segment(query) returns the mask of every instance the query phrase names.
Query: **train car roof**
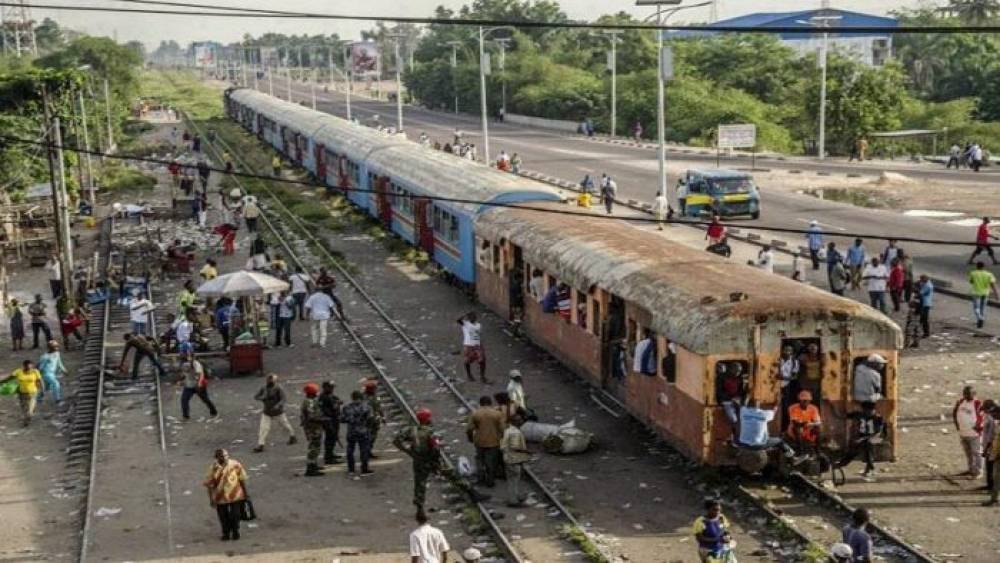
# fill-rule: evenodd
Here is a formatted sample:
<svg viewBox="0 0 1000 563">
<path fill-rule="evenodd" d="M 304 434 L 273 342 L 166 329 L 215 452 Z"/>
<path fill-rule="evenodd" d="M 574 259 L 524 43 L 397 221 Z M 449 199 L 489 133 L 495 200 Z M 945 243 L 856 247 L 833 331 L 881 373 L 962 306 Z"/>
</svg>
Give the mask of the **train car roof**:
<svg viewBox="0 0 1000 563">
<path fill-rule="evenodd" d="M 387 175 L 400 184 L 404 183 L 424 194 L 450 199 L 467 200 L 471 202 L 506 202 L 546 200 L 555 201 L 564 199 L 559 191 L 539 182 L 501 171 L 426 147 L 399 136 L 394 136 L 321 112 L 302 107 L 252 90 L 238 89 L 230 94 L 236 101 L 276 115 L 285 124 L 308 132 L 315 141 L 332 151 L 365 162 L 371 172 Z M 473 215 L 483 209 L 480 204 L 442 201 L 435 205 L 461 208 Z"/>
<path fill-rule="evenodd" d="M 822 320 L 831 325 L 850 320 L 856 347 L 898 349 L 901 344 L 901 331 L 893 321 L 866 305 L 705 252 L 622 222 L 509 208 L 482 213 L 476 220 L 477 234 L 495 241 L 504 238 L 521 247 L 525 260 L 584 292 L 596 285 L 652 313 L 651 329 L 700 354 L 721 354 L 752 351 L 752 326 L 772 322 L 788 327 Z M 540 209 L 566 209 L 548 204 L 531 204 Z M 747 299 L 732 301 L 732 294 L 744 293 Z"/>
</svg>

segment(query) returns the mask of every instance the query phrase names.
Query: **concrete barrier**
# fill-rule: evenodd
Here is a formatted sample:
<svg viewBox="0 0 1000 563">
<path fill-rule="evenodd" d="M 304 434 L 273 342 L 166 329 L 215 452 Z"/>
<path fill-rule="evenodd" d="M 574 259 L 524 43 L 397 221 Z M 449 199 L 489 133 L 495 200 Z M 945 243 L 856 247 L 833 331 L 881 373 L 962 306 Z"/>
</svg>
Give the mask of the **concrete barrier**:
<svg viewBox="0 0 1000 563">
<path fill-rule="evenodd" d="M 579 123 L 573 121 L 559 120 L 513 114 L 506 114 L 504 119 L 508 122 L 533 127 L 554 130 L 571 133 L 577 133 L 579 125 Z"/>
</svg>

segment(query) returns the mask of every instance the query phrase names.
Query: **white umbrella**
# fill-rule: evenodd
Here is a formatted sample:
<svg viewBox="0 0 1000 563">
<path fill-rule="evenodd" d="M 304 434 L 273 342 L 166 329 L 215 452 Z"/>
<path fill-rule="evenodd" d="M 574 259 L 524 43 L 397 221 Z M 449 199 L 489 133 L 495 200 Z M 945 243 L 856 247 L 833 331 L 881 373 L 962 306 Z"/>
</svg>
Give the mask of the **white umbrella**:
<svg viewBox="0 0 1000 563">
<path fill-rule="evenodd" d="M 232 297 L 263 295 L 288 290 L 291 284 L 278 278 L 265 274 L 249 271 L 240 271 L 220 276 L 201 285 L 197 290 L 197 294 L 206 297 L 221 297 L 225 296 Z"/>
</svg>

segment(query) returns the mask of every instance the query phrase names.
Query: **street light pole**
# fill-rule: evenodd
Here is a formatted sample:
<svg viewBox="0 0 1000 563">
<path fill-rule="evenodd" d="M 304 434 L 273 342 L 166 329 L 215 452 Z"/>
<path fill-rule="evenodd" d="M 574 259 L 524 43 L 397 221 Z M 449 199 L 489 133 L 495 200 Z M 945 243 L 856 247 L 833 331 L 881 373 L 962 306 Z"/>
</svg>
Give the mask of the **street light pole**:
<svg viewBox="0 0 1000 563">
<path fill-rule="evenodd" d="M 457 82 L 455 77 L 457 66 L 457 49 L 463 43 L 460 41 L 448 41 L 446 44 L 452 47 L 451 65 L 454 96 L 454 110 L 456 114 L 459 112 L 459 99 L 457 86 Z"/>
<path fill-rule="evenodd" d="M 825 160 L 825 127 L 827 87 L 827 63 L 828 33 L 824 32 L 822 36 L 822 42 L 820 58 L 821 74 L 820 108 L 819 125 L 818 160 Z"/>
<path fill-rule="evenodd" d="M 91 157 L 86 109 L 82 89 L 78 89 L 78 97 L 81 113 L 81 123 L 84 140 L 85 158 L 89 190 L 89 197 L 91 205 L 96 209 L 96 200 Z"/>
<path fill-rule="evenodd" d="M 506 44 L 510 42 L 510 38 L 499 38 L 493 40 L 500 45 L 501 53 L 499 68 L 501 72 L 502 97 L 501 106 L 505 117 L 507 112 L 506 103 L 506 83 L 505 60 Z"/>
<path fill-rule="evenodd" d="M 401 35 L 393 35 L 394 42 L 394 46 L 396 85 L 397 127 L 397 133 L 403 133 L 403 116 L 402 93 L 401 70 L 403 64 L 400 55 L 400 40 L 405 36 Z"/>
<path fill-rule="evenodd" d="M 486 85 L 484 41 L 484 31 L 482 26 L 478 27 L 479 45 L 479 52 L 480 82 L 481 112 L 482 130 L 484 149 L 483 155 L 486 162 L 488 163 L 491 157 L 489 146 L 488 127 L 486 92 Z"/>
<path fill-rule="evenodd" d="M 611 136 L 614 137 L 617 133 L 616 120 L 616 108 L 617 104 L 616 97 L 616 70 L 617 64 L 616 45 L 619 40 L 617 36 L 623 32 L 620 30 L 606 30 L 601 33 L 606 34 L 610 40 L 611 46 L 610 59 L 609 64 L 611 72 Z"/>
</svg>

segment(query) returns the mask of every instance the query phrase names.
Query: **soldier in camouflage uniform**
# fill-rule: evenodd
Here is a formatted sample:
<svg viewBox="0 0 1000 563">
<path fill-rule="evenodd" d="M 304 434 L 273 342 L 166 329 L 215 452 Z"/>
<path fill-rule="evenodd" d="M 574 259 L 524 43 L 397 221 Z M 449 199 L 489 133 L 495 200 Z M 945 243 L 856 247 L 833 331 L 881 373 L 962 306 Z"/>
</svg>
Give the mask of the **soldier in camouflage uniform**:
<svg viewBox="0 0 1000 563">
<path fill-rule="evenodd" d="M 367 380 L 363 386 L 365 399 L 372 412 L 372 417 L 369 424 L 369 437 L 368 442 L 369 458 L 375 458 L 373 451 L 378 434 L 381 426 L 385 421 L 383 411 L 377 393 L 377 382 L 373 380 Z"/>
<path fill-rule="evenodd" d="M 340 412 L 343 405 L 341 399 L 334 393 L 335 385 L 332 381 L 325 381 L 322 386 L 322 391 L 318 398 L 321 411 L 326 420 L 324 426 L 323 446 L 324 450 L 324 464 L 329 465 L 340 463 L 341 458 L 335 454 L 335 446 L 340 443 L 339 432 Z"/>
<path fill-rule="evenodd" d="M 439 470 L 441 461 L 440 442 L 438 438 L 434 436 L 432 422 L 432 412 L 427 409 L 419 409 L 416 413 L 418 424 L 401 430 L 394 438 L 393 443 L 396 447 L 411 457 L 413 461 L 414 487 L 413 502 L 419 510 L 423 510 L 425 501 L 427 482 L 431 475 Z"/>
<path fill-rule="evenodd" d="M 355 459 L 354 455 L 356 446 L 360 453 L 361 463 L 361 475 L 373 474 L 368 465 L 370 451 L 369 440 L 369 430 L 371 426 L 373 416 L 370 406 L 364 400 L 363 394 L 359 391 L 353 391 L 351 397 L 352 401 L 342 409 L 341 419 L 347 426 L 347 439 L 346 454 L 349 474 L 355 474 Z"/>
<path fill-rule="evenodd" d="M 323 474 L 319 467 L 318 462 L 322 441 L 324 423 L 327 419 L 323 414 L 317 397 L 319 393 L 319 386 L 315 383 L 309 382 L 302 388 L 306 396 L 302 403 L 301 410 L 301 422 L 308 445 L 307 456 L 307 464 L 305 476 L 318 476 Z"/>
</svg>

